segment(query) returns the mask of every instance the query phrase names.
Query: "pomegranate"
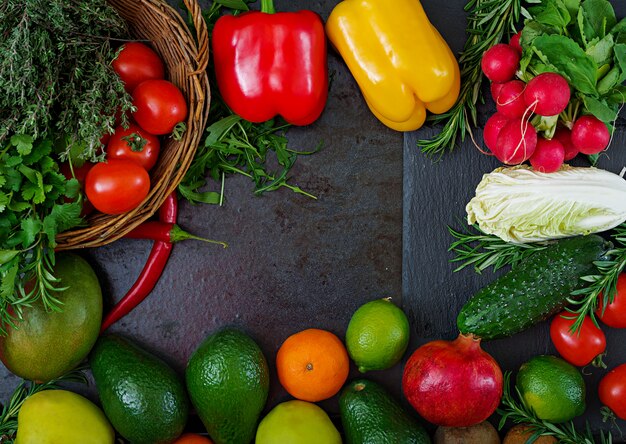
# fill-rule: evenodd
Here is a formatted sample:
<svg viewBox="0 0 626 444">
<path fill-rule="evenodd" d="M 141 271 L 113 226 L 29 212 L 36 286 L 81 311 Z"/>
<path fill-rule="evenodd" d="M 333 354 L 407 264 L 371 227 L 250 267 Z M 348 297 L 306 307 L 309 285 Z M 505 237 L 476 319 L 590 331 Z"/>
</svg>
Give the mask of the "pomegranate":
<svg viewBox="0 0 626 444">
<path fill-rule="evenodd" d="M 480 340 L 471 336 L 460 335 L 455 341 L 436 340 L 423 345 L 414 352 L 405 365 L 402 382 L 403 392 L 408 401 L 424 419 L 439 426 L 458 427 L 468 427 L 486 420 L 498 408 L 503 390 L 503 378 L 501 370 L 496 361 L 480 347 Z"/>
</svg>

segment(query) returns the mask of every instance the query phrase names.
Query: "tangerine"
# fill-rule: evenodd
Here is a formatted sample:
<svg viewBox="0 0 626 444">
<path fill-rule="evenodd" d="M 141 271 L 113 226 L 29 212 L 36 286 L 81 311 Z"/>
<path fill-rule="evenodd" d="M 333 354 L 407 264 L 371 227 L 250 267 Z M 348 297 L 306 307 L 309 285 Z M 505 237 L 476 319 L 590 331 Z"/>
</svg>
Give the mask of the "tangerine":
<svg viewBox="0 0 626 444">
<path fill-rule="evenodd" d="M 331 332 L 319 329 L 307 329 L 291 336 L 285 340 L 278 351 L 276 362 L 277 371 L 280 382 L 287 392 L 298 399 L 311 402 L 317 402 L 334 396 L 341 388 L 347 379 L 349 371 L 349 358 L 345 347 L 339 338 Z"/>
<path fill-rule="evenodd" d="M 214 444 L 213 441 L 206 437 L 198 434 L 186 433 L 178 438 L 173 444 Z"/>
</svg>

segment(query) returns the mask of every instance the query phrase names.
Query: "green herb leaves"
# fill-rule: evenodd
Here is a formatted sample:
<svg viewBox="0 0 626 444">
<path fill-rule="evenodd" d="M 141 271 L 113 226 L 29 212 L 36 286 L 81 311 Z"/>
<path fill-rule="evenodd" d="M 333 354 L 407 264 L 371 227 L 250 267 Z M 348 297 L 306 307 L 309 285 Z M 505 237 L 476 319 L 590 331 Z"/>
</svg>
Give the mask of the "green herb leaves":
<svg viewBox="0 0 626 444">
<path fill-rule="evenodd" d="M 51 273 L 54 257 L 55 238 L 58 233 L 74 227 L 83 222 L 80 216 L 82 205 L 78 198 L 79 186 L 77 179 L 67 180 L 58 170 L 58 166 L 52 157 L 52 143 L 48 140 L 33 142 L 32 138 L 15 135 L 0 153 L 0 333 L 4 332 L 7 324 L 13 323 L 7 307 L 12 306 L 18 317 L 22 307 L 39 299 L 51 310 L 58 309 L 60 305 L 51 292 L 58 290 L 58 283 Z M 24 283 L 36 279 L 37 285 L 27 290 Z M 64 198 L 75 199 L 71 202 L 63 203 Z"/>
<path fill-rule="evenodd" d="M 3 0 L 0 4 L 0 112 L 0 145 L 9 140 L 18 147 L 19 155 L 27 155 L 26 149 L 33 139 L 67 139 L 67 150 L 60 154 L 66 156 L 73 145 L 81 144 L 80 156 L 84 159 L 96 159 L 100 157 L 100 137 L 106 132 L 112 133 L 118 108 L 124 112 L 131 109 L 131 98 L 125 91 L 122 82 L 109 65 L 117 54 L 111 39 L 126 36 L 125 23 L 105 0 L 94 0 L 86 2 L 59 0 Z"/>
<path fill-rule="evenodd" d="M 527 80 L 531 77 L 546 71 L 558 72 L 566 78 L 576 93 L 573 100 L 580 103 L 583 107 L 573 106 L 581 111 L 592 114 L 605 123 L 612 124 L 617 117 L 619 106 L 625 101 L 620 92 L 620 85 L 626 78 L 626 53 L 625 38 L 626 22 L 617 23 L 612 5 L 606 0 L 545 0 L 538 6 L 528 8 L 526 21 L 522 36 L 522 44 L 524 55 L 521 65 L 521 76 Z M 575 119 L 577 115 L 570 115 L 568 119 Z"/>
</svg>

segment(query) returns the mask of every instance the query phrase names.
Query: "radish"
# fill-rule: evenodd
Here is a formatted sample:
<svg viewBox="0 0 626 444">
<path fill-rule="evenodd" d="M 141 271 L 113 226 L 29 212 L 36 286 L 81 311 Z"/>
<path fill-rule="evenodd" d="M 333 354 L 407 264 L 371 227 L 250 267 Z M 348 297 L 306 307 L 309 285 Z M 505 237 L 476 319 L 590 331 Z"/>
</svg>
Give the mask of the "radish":
<svg viewBox="0 0 626 444">
<path fill-rule="evenodd" d="M 522 55 L 523 50 L 520 43 L 521 35 L 522 31 L 519 31 L 518 33 L 513 36 L 510 40 L 509 45 L 517 51 L 520 56 Z"/>
<path fill-rule="evenodd" d="M 511 80 L 514 76 L 519 66 L 520 56 L 514 48 L 506 44 L 501 43 L 489 48 L 484 54 L 481 61 L 481 65 L 483 72 L 488 79 L 495 82 L 505 82 Z"/>
<path fill-rule="evenodd" d="M 561 126 L 556 129 L 553 139 L 558 140 L 563 145 L 564 149 L 564 161 L 568 161 L 571 160 L 577 156 L 579 152 L 577 148 L 573 144 L 571 138 L 571 130 L 563 126 Z"/>
<path fill-rule="evenodd" d="M 409 402 L 422 417 L 433 424 L 452 427 L 468 427 L 486 420 L 498 408 L 503 390 L 503 376 L 500 368 L 494 358 L 480 348 L 480 340 L 471 336 L 460 335 L 455 341 L 438 340 L 424 344 L 414 352 L 408 360 L 403 370 L 402 385 L 403 393 Z"/>
<path fill-rule="evenodd" d="M 497 99 L 505 83 L 497 82 L 492 82 L 490 88 L 493 101 L 497 103 Z"/>
<path fill-rule="evenodd" d="M 538 138 L 537 145 L 535 151 L 529 160 L 534 170 L 545 173 L 550 173 L 558 171 L 564 163 L 565 154 L 565 150 L 561 142 L 555 139 L 550 140 L 543 138 Z"/>
<path fill-rule="evenodd" d="M 499 113 L 496 113 L 486 122 L 483 133 L 483 138 L 485 143 L 491 152 L 495 154 L 497 147 L 497 142 L 498 136 L 503 127 L 509 122 L 509 118 Z"/>
<path fill-rule="evenodd" d="M 606 149 L 610 141 L 610 134 L 608 128 L 602 121 L 591 115 L 585 115 L 578 118 L 572 129 L 571 138 L 573 145 L 582 153 L 588 155 L 597 154 Z"/>
<path fill-rule="evenodd" d="M 519 119 L 512 119 L 501 130 L 497 138 L 497 147 L 494 153 L 499 160 L 504 163 L 510 165 L 515 165 L 520 164 L 529 159 L 534 153 L 537 143 L 537 134 L 535 128 L 526 121 Z"/>
<path fill-rule="evenodd" d="M 519 80 L 512 80 L 503 85 L 499 94 L 497 97 L 496 104 L 498 112 L 510 118 L 521 118 L 525 113 L 528 108 L 524 98 L 525 96 L 524 91 L 526 86 L 525 83 Z"/>
<path fill-rule="evenodd" d="M 524 98 L 527 104 L 532 107 L 533 111 L 540 116 L 554 116 L 560 114 L 567 106 L 570 100 L 570 88 L 566 79 L 556 73 L 549 72 L 540 74 L 528 82 L 524 94 Z"/>
</svg>

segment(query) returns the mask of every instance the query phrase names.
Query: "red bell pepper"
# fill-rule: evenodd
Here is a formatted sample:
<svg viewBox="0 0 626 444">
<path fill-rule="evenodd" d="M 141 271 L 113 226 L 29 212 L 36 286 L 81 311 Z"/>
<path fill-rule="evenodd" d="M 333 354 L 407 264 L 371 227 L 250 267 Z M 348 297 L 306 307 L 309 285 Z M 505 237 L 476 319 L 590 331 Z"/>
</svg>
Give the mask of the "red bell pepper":
<svg viewBox="0 0 626 444">
<path fill-rule="evenodd" d="M 251 11 L 236 16 L 226 15 L 218 19 L 212 32 L 212 47 L 218 87 L 224 102 L 237 114 L 248 121 L 259 123 L 280 115 L 289 123 L 300 126 L 311 124 L 320 116 L 326 103 L 328 92 L 328 77 L 326 40 L 323 22 L 320 16 L 312 11 L 286 12 L 275 13 L 272 0 L 262 0 L 262 11 Z"/>
</svg>

